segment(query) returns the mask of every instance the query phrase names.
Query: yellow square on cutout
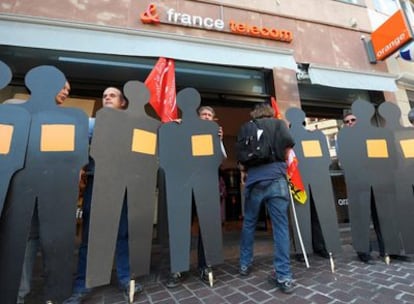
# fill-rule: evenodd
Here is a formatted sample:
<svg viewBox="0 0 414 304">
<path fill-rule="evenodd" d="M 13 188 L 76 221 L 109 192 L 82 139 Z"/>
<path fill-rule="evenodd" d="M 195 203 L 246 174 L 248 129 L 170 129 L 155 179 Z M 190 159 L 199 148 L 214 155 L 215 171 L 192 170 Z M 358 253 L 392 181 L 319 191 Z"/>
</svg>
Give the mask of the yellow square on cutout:
<svg viewBox="0 0 414 304">
<path fill-rule="evenodd" d="M 400 143 L 401 148 L 403 152 L 405 158 L 414 158 L 414 139 L 410 139 L 406 140 L 401 140 Z"/>
<path fill-rule="evenodd" d="M 372 140 L 366 140 L 366 142 L 368 158 L 388 158 L 389 156 L 387 147 L 387 143 L 385 139 L 374 139 Z"/>
<path fill-rule="evenodd" d="M 134 152 L 152 155 L 155 155 L 156 151 L 156 138 L 157 140 L 156 134 L 143 130 L 138 129 L 134 129 L 133 132 L 132 141 L 132 145 L 131 150 Z"/>
<path fill-rule="evenodd" d="M 320 142 L 316 140 L 309 140 L 307 141 L 303 141 L 301 142 L 303 151 L 304 153 L 304 157 L 322 157 L 322 150 L 320 144 Z"/>
<path fill-rule="evenodd" d="M 75 125 L 55 124 L 41 125 L 41 130 L 40 151 L 45 152 L 60 152 L 75 151 Z"/>
<path fill-rule="evenodd" d="M 15 128 L 11 125 L 0 124 L 0 154 L 7 154 L 11 151 L 10 150 L 12 139 L 14 129 Z"/>
<path fill-rule="evenodd" d="M 195 156 L 206 156 L 213 155 L 214 153 L 213 144 L 213 140 L 212 135 L 195 135 L 191 137 L 192 143 L 192 155 Z"/>
</svg>

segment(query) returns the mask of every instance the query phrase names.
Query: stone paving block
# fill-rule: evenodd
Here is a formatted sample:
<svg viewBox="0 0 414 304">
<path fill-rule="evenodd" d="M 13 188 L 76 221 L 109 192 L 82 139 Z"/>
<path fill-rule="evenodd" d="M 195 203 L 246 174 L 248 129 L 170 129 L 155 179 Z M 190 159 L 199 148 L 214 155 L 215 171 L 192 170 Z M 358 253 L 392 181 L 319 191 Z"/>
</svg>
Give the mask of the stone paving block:
<svg viewBox="0 0 414 304">
<path fill-rule="evenodd" d="M 169 292 L 165 291 L 161 291 L 159 292 L 150 294 L 149 297 L 153 302 L 162 301 L 170 299 L 172 299 L 172 297 Z"/>
<path fill-rule="evenodd" d="M 205 298 L 210 296 L 214 294 L 214 289 L 211 288 L 206 286 L 205 288 L 199 289 L 194 291 L 194 295 L 198 297 L 199 298 Z"/>
<path fill-rule="evenodd" d="M 332 297 L 333 298 L 342 301 L 346 303 L 351 303 L 353 299 L 353 296 L 346 292 L 339 290 L 337 290 L 333 292 L 328 295 Z"/>
<path fill-rule="evenodd" d="M 214 294 L 209 297 L 203 299 L 203 303 L 206 304 L 212 304 L 223 303 L 223 298 L 217 295 Z"/>
<path fill-rule="evenodd" d="M 201 304 L 202 302 L 201 300 L 194 296 L 195 297 L 192 297 L 185 299 L 179 301 L 179 303 L 184 304 Z"/>
<path fill-rule="evenodd" d="M 193 293 L 186 289 L 183 289 L 177 292 L 173 293 L 172 292 L 172 296 L 177 300 L 179 300 L 183 299 L 188 298 L 194 295 Z"/>
<path fill-rule="evenodd" d="M 283 303 L 290 304 L 311 304 L 312 302 L 311 300 L 302 298 L 294 295 L 293 295 L 286 299 L 285 299 Z"/>
<path fill-rule="evenodd" d="M 249 295 L 248 296 L 253 299 L 255 303 L 261 303 L 268 299 L 272 297 L 273 296 L 263 291 L 259 291 L 261 290 L 258 291 L 253 293 Z"/>
<path fill-rule="evenodd" d="M 310 296 L 305 298 L 307 299 L 314 303 L 321 304 L 327 304 L 331 302 L 332 302 L 333 298 L 330 297 L 322 294 L 316 293 Z"/>
<path fill-rule="evenodd" d="M 259 290 L 255 287 L 251 285 L 246 285 L 241 287 L 240 286 L 239 291 L 245 294 L 250 295 L 250 294 L 255 292 Z"/>
<path fill-rule="evenodd" d="M 306 286 L 306 289 L 310 291 L 308 292 L 318 292 L 322 294 L 327 294 L 332 293 L 335 289 L 330 286 L 323 284 L 316 284 L 318 285 L 309 286 L 303 285 L 304 287 Z"/>
<path fill-rule="evenodd" d="M 366 288 L 357 287 L 353 287 L 349 292 L 350 295 L 356 297 L 360 297 L 366 299 L 370 299 L 374 296 L 377 291 L 378 290 L 370 290 Z"/>
<path fill-rule="evenodd" d="M 414 303 L 414 295 L 413 293 L 407 294 L 409 293 L 405 293 L 401 295 L 400 299 L 407 302 L 408 303 Z"/>
<path fill-rule="evenodd" d="M 238 304 L 243 302 L 249 299 L 248 298 L 248 297 L 240 293 L 237 293 L 237 292 L 230 295 L 224 297 L 226 301 L 227 301 L 232 304 Z"/>
</svg>

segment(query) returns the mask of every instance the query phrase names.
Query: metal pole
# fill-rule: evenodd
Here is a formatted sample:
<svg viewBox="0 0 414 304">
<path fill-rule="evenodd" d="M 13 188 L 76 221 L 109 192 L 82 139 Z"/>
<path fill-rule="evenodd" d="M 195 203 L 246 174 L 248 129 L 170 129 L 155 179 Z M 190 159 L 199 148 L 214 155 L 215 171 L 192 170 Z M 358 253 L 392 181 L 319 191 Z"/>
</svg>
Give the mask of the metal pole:
<svg viewBox="0 0 414 304">
<path fill-rule="evenodd" d="M 289 191 L 291 204 L 292 208 L 293 215 L 296 228 L 301 248 L 305 262 L 307 268 L 311 267 L 309 265 L 309 264 L 305 248 L 304 247 L 304 246 L 301 234 L 298 222 L 293 197 L 291 191 Z"/>
</svg>

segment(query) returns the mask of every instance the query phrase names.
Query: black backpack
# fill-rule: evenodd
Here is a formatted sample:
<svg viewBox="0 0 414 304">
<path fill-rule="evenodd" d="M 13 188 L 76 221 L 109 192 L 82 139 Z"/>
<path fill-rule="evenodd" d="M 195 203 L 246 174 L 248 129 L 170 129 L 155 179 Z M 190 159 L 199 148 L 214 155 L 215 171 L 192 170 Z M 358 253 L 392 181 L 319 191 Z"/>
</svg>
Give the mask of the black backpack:
<svg viewBox="0 0 414 304">
<path fill-rule="evenodd" d="M 247 167 L 251 167 L 273 162 L 275 161 L 275 158 L 271 133 L 265 126 L 261 126 L 260 121 L 252 120 L 242 125 L 238 135 L 236 144 L 237 160 L 243 165 Z"/>
</svg>

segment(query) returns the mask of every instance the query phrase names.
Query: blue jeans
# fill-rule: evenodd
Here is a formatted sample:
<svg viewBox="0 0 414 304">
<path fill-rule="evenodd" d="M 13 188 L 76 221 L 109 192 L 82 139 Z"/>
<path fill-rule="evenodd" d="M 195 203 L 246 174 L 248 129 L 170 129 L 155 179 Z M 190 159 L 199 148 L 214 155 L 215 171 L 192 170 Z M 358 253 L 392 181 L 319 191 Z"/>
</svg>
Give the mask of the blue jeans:
<svg viewBox="0 0 414 304">
<path fill-rule="evenodd" d="M 90 213 L 92 193 L 93 183 L 93 177 L 89 175 L 84 195 L 83 208 L 82 219 L 83 217 L 82 234 L 82 240 L 79 249 L 77 274 L 74 287 L 74 293 L 81 293 L 87 291 L 85 284 L 88 241 L 89 231 Z M 116 245 L 116 266 L 118 282 L 121 288 L 126 288 L 130 280 L 129 255 L 128 236 L 128 228 L 127 205 L 126 200 L 124 200 L 120 220 Z"/>
<path fill-rule="evenodd" d="M 274 247 L 274 258 L 273 263 L 277 279 L 281 282 L 292 279 L 292 275 L 290 265 L 290 244 L 288 222 L 289 192 L 287 182 L 285 178 L 281 178 L 276 180 L 259 182 L 249 187 L 245 190 L 245 211 L 241 236 L 240 251 L 240 267 L 250 266 L 253 261 L 253 254 L 254 236 L 258 217 L 260 210 L 261 204 L 265 202 L 272 224 Z"/>
</svg>

